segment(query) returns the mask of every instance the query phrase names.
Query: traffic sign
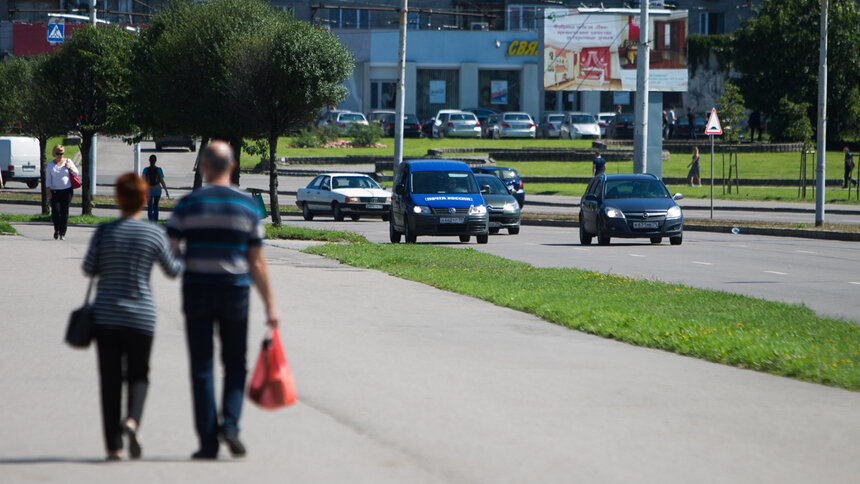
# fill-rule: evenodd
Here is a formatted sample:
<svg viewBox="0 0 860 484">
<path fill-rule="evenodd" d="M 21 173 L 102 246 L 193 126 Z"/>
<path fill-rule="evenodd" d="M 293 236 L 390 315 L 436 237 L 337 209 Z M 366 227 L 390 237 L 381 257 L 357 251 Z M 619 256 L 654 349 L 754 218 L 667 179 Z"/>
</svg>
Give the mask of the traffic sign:
<svg viewBox="0 0 860 484">
<path fill-rule="evenodd" d="M 722 135 L 722 129 L 717 114 L 716 109 L 712 107 L 712 109 L 707 126 L 705 132 L 706 135 Z"/>
<path fill-rule="evenodd" d="M 49 22 L 47 28 L 47 43 L 53 44 L 62 43 L 64 39 L 64 19 L 52 18 Z"/>
</svg>

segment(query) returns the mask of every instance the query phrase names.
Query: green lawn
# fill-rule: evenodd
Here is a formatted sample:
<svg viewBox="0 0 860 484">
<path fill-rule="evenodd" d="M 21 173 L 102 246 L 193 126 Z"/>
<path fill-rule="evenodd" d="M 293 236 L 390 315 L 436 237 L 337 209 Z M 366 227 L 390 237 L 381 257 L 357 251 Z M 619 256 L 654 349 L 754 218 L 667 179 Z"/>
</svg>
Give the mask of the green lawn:
<svg viewBox="0 0 860 484">
<path fill-rule="evenodd" d="M 0 235 L 12 235 L 17 234 L 17 232 L 8 222 L 4 221 L 0 221 Z"/>
<path fill-rule="evenodd" d="M 323 255 L 349 265 L 374 269 L 446 290 L 468 295 L 502 306 L 534 314 L 546 320 L 578 330 L 638 345 L 660 349 L 726 364 L 860 391 L 860 328 L 848 321 L 820 317 L 805 306 L 773 302 L 722 292 L 574 269 L 541 268 L 472 250 L 409 244 L 362 244 L 330 244 L 308 248 L 306 252 Z"/>
</svg>

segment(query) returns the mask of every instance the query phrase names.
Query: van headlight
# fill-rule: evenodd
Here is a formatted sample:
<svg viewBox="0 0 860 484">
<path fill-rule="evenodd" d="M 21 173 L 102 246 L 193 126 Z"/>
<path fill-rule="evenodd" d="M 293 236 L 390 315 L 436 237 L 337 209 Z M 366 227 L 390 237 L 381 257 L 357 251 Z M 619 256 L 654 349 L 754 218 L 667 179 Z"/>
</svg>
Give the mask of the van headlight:
<svg viewBox="0 0 860 484">
<path fill-rule="evenodd" d="M 605 213 L 608 218 L 617 218 L 624 219 L 625 217 L 623 213 L 623 212 L 616 208 L 612 207 L 606 207 L 605 209 Z"/>
<path fill-rule="evenodd" d="M 507 212 L 514 212 L 519 208 L 518 204 L 515 200 L 514 202 L 509 202 L 504 205 L 504 211 Z"/>
<path fill-rule="evenodd" d="M 483 205 L 480 205 L 476 206 L 470 206 L 468 214 L 471 215 L 483 215 L 487 213 L 487 208 Z"/>
<path fill-rule="evenodd" d="M 675 205 L 677 206 L 670 207 L 667 212 L 667 216 L 666 214 L 667 219 L 673 219 L 680 218 L 682 214 L 682 211 L 680 207 L 680 206 Z"/>
<path fill-rule="evenodd" d="M 429 207 L 423 206 L 417 206 L 417 205 L 413 207 L 413 212 L 417 214 L 427 214 L 431 213 L 431 211 Z"/>
</svg>

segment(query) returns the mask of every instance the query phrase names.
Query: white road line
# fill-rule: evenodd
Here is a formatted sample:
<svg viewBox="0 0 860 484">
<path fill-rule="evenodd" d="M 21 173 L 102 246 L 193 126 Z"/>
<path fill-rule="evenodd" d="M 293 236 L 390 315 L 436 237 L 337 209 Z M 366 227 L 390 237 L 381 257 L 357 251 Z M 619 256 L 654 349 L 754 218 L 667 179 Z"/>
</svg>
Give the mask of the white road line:
<svg viewBox="0 0 860 484">
<path fill-rule="evenodd" d="M 860 282 L 852 281 L 847 282 L 850 284 L 859 285 L 860 285 Z"/>
<path fill-rule="evenodd" d="M 630 254 L 629 255 L 629 256 L 634 257 L 645 257 L 645 255 L 632 253 Z"/>
<path fill-rule="evenodd" d="M 588 251 L 588 249 L 586 248 L 578 247 L 574 247 L 571 249 L 581 251 Z"/>
<path fill-rule="evenodd" d="M 713 264 L 709 262 L 697 261 L 692 261 L 693 264 L 707 265 L 711 265 Z"/>
<path fill-rule="evenodd" d="M 817 254 L 817 252 L 812 251 L 800 250 L 796 250 L 796 252 L 806 254 Z"/>
<path fill-rule="evenodd" d="M 776 271 L 764 271 L 765 273 L 769 273 L 779 275 L 787 275 L 787 273 Z"/>
</svg>

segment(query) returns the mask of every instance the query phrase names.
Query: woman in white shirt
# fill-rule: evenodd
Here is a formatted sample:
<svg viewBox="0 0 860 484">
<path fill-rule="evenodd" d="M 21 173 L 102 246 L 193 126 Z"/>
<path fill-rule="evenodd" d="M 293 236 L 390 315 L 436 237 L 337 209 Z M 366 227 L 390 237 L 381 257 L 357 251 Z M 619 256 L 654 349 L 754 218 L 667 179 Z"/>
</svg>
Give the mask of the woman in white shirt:
<svg viewBox="0 0 860 484">
<path fill-rule="evenodd" d="M 69 207 L 73 194 L 73 190 L 70 178 L 70 173 L 79 174 L 78 170 L 71 160 L 64 157 L 65 151 L 63 145 L 56 145 L 52 151 L 54 159 L 46 168 L 46 183 L 47 195 L 50 199 L 52 218 L 54 229 L 54 239 L 64 240 L 67 228 L 69 212 Z"/>
</svg>

